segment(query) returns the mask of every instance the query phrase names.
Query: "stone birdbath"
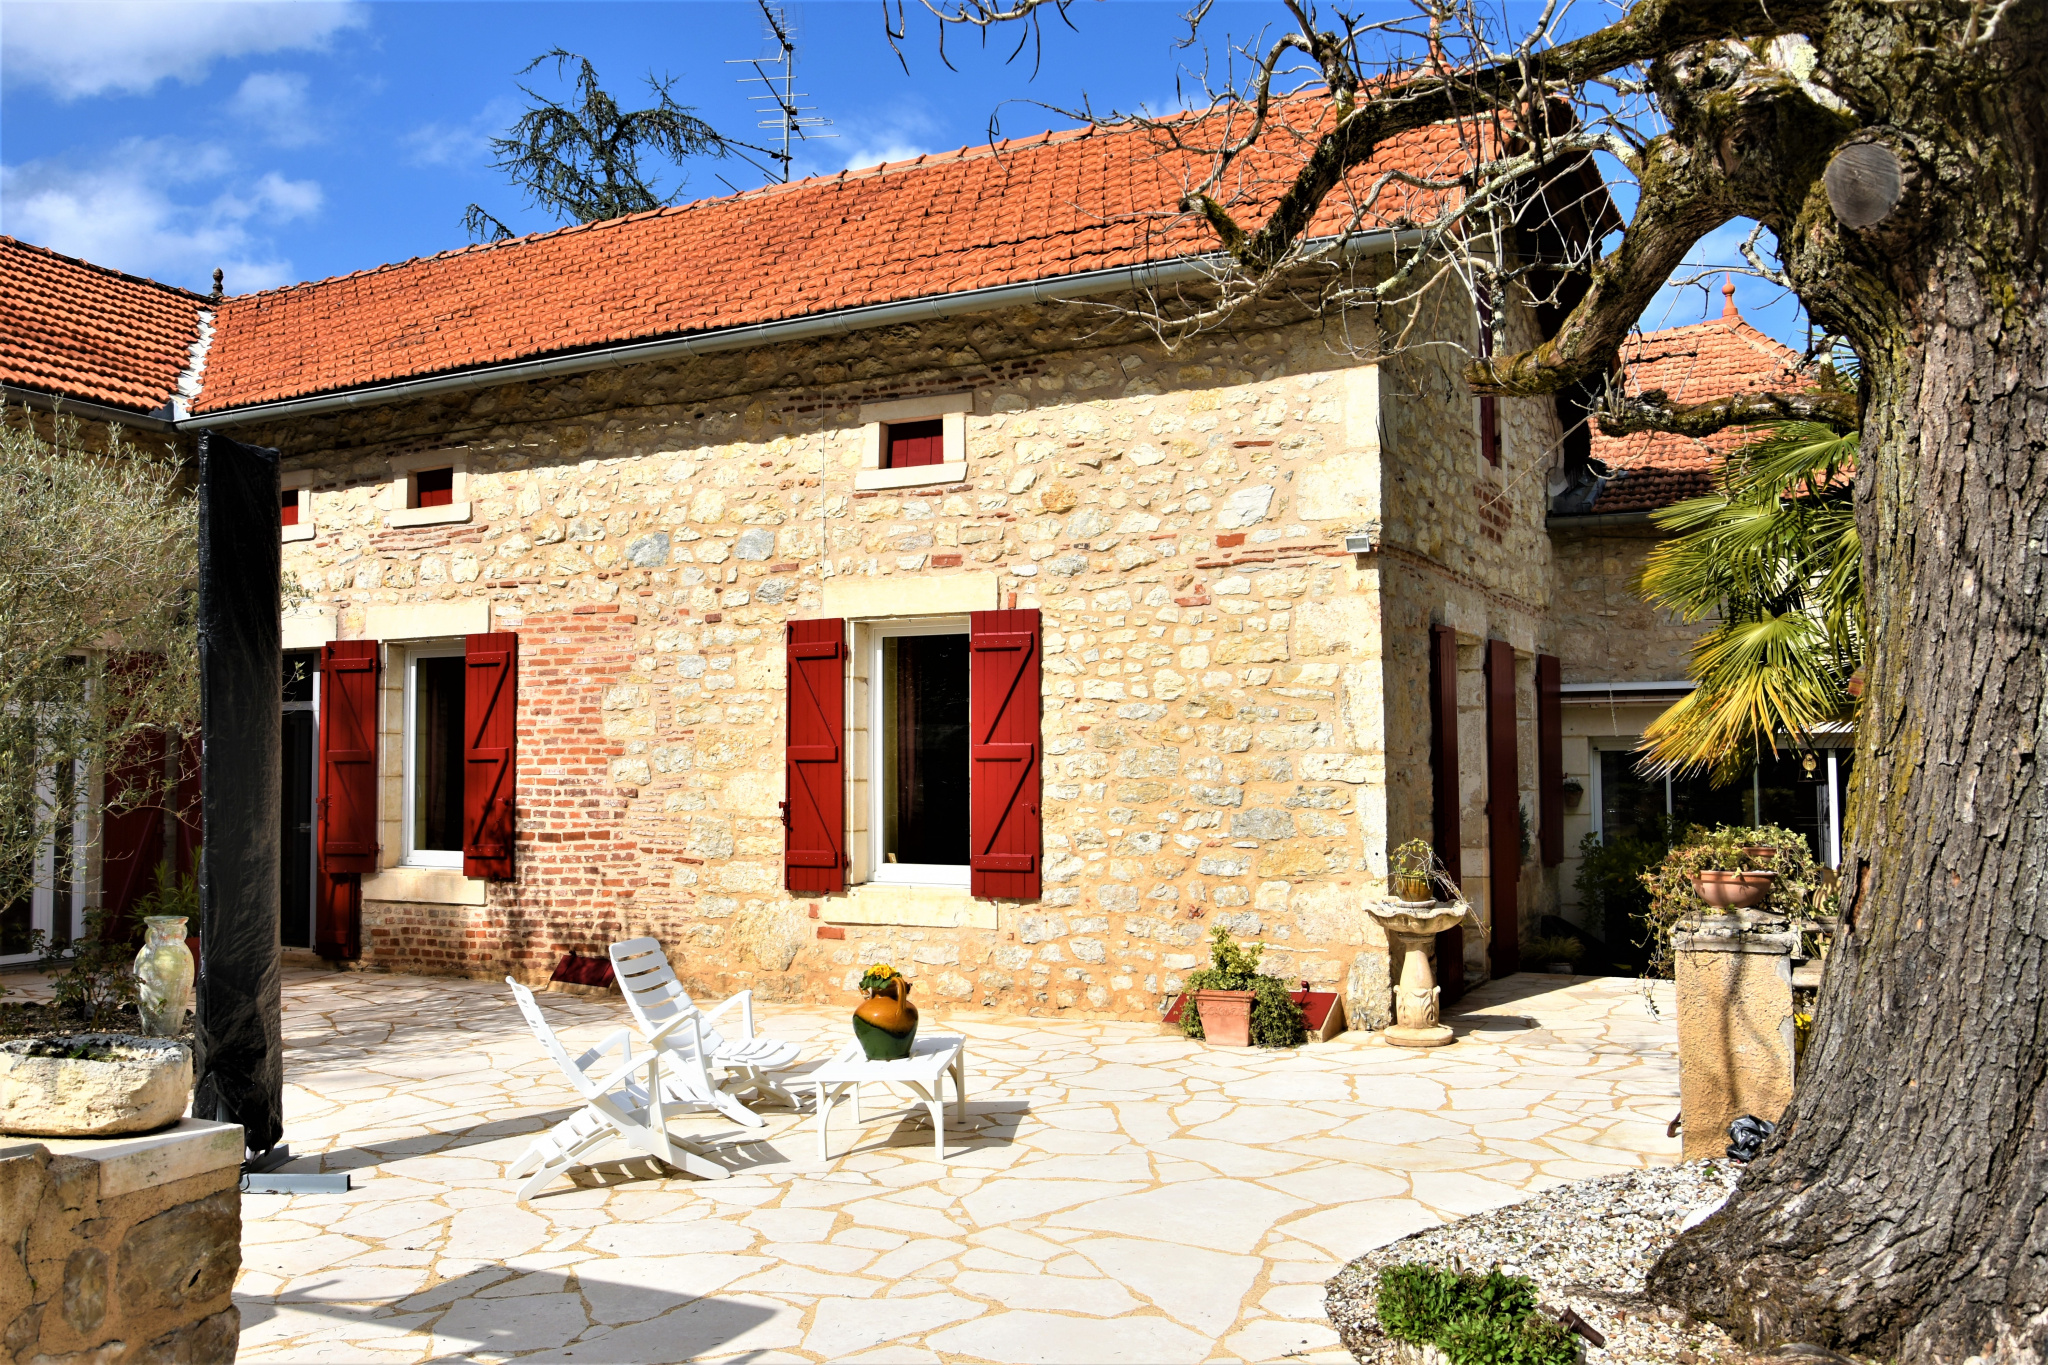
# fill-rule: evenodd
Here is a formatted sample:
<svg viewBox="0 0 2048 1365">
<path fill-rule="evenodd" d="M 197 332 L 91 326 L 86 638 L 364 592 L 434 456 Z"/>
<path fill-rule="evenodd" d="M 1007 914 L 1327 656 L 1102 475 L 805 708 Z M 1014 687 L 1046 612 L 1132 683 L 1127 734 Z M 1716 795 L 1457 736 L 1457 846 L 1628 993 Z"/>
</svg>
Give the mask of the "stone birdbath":
<svg viewBox="0 0 2048 1365">
<path fill-rule="evenodd" d="M 1422 1048 L 1443 1046 L 1454 1042 L 1453 1030 L 1439 1023 L 1439 990 L 1432 964 L 1435 935 L 1463 923 L 1469 910 L 1463 902 L 1407 901 L 1389 899 L 1369 902 L 1366 908 L 1377 918 L 1402 956 L 1402 966 L 1396 991 L 1396 1019 L 1383 1033 L 1388 1043 L 1397 1046 Z"/>
</svg>

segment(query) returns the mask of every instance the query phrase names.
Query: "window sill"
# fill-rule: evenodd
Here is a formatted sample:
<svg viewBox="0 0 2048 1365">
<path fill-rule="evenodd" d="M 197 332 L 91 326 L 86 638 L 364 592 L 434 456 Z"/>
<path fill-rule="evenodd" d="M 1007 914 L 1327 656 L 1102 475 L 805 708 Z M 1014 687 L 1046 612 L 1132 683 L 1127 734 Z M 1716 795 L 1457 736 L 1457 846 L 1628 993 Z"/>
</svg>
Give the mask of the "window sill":
<svg viewBox="0 0 2048 1365">
<path fill-rule="evenodd" d="M 281 527 L 281 540 L 285 543 L 310 541 L 316 538 L 316 527 L 310 524 L 298 524 Z"/>
<path fill-rule="evenodd" d="M 487 883 L 483 880 L 465 877 L 459 868 L 393 867 L 362 876 L 362 895 L 364 899 L 378 901 L 481 906 L 485 904 Z"/>
<path fill-rule="evenodd" d="M 898 469 L 878 469 L 864 468 L 856 471 L 854 478 L 855 491 L 873 491 L 932 485 L 963 483 L 968 478 L 966 461 L 958 461 Z"/>
<path fill-rule="evenodd" d="M 836 924 L 995 929 L 997 925 L 997 907 L 995 901 L 974 899 L 964 888 L 878 884 L 872 882 L 851 886 L 843 897 L 827 898 L 819 907 L 823 922 Z"/>
<path fill-rule="evenodd" d="M 400 509 L 387 512 L 386 525 L 392 528 L 399 528 L 464 523 L 471 519 L 471 504 L 466 501 L 440 506 Z"/>
</svg>

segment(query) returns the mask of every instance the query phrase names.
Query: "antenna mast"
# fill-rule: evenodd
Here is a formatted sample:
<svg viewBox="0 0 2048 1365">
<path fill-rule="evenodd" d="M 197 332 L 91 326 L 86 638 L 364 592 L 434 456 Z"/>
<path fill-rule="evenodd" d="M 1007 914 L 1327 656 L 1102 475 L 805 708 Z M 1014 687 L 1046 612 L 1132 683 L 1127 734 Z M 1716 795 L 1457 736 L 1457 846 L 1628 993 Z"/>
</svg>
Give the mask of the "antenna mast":
<svg viewBox="0 0 2048 1365">
<path fill-rule="evenodd" d="M 784 6 L 757 0 L 764 16 L 767 38 L 776 48 L 775 56 L 728 60 L 727 64 L 750 65 L 756 74 L 738 78 L 740 84 L 762 83 L 766 92 L 748 96 L 751 101 L 768 101 L 773 108 L 758 111 L 765 115 L 756 127 L 778 131 L 780 146 L 752 147 L 774 162 L 776 168 L 759 167 L 774 180 L 787 184 L 791 177 L 793 142 L 838 136 L 834 133 L 805 131 L 832 126 L 829 119 L 811 116 L 815 106 L 801 106 L 796 101 L 809 96 L 794 89 L 795 44 L 793 37 L 794 28 Z"/>
</svg>

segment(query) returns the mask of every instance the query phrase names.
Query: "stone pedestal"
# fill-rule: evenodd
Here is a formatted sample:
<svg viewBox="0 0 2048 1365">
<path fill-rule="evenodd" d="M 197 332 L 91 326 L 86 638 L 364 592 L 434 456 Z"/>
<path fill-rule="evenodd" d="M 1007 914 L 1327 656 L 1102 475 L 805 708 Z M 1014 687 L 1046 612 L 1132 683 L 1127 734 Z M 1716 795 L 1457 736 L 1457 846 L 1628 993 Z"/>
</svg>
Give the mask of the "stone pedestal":
<svg viewBox="0 0 2048 1365">
<path fill-rule="evenodd" d="M 1793 1020 L 1792 959 L 1798 935 L 1683 924 L 1673 933 L 1684 1156 L 1686 1160 L 1726 1156 L 1731 1121 L 1746 1114 L 1777 1124 L 1791 1101 L 1794 1087 L 1796 1032 Z"/>
<path fill-rule="evenodd" d="M 94 1365 L 124 1365 L 128 1362 L 232 1362 L 239 1336 L 239 1314 L 229 1298 L 240 1264 L 240 1177 L 244 1132 L 239 1126 L 187 1119 L 157 1134 L 108 1139 L 0 1139 L 0 1328 L 0 1360 L 92 1361 Z"/>
<path fill-rule="evenodd" d="M 1395 1022 L 1383 1032 L 1387 1042 L 1397 1046 L 1425 1048 L 1447 1045 L 1455 1040 L 1451 1030 L 1439 1022 L 1440 991 L 1433 967 L 1435 935 L 1464 921 L 1468 909 L 1463 903 L 1411 902 L 1388 900 L 1368 906 L 1386 933 L 1401 964 L 1399 981 L 1395 988 Z"/>
</svg>

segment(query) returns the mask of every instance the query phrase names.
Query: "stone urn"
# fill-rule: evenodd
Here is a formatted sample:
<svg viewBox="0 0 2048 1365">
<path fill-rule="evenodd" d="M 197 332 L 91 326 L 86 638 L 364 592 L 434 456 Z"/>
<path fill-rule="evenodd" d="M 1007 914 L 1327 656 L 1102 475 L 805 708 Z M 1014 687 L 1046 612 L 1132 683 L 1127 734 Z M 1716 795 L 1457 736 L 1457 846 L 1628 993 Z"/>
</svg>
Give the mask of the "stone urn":
<svg viewBox="0 0 2048 1365">
<path fill-rule="evenodd" d="M 176 1122 L 185 1112 L 194 1080 L 190 1049 L 180 1042 L 122 1034 L 90 1033 L 60 1037 L 23 1039 L 0 1043 L 0 1134 L 64 1138 L 94 1137 L 149 1132 Z"/>
<path fill-rule="evenodd" d="M 147 940 L 135 959 L 134 968 L 138 983 L 138 1007 L 143 1033 L 156 1037 L 175 1037 L 182 1033 L 185 1013 L 189 1009 L 195 969 L 194 957 L 186 941 L 186 916 L 146 916 Z"/>
<path fill-rule="evenodd" d="M 1453 1031 L 1439 1023 L 1439 990 L 1432 966 L 1435 935 L 1464 922 L 1469 908 L 1462 902 L 1388 900 L 1368 902 L 1367 909 L 1380 923 L 1403 961 L 1395 993 L 1395 1023 L 1383 1032 L 1388 1043 L 1406 1047 L 1438 1047 L 1454 1042 Z"/>
</svg>

